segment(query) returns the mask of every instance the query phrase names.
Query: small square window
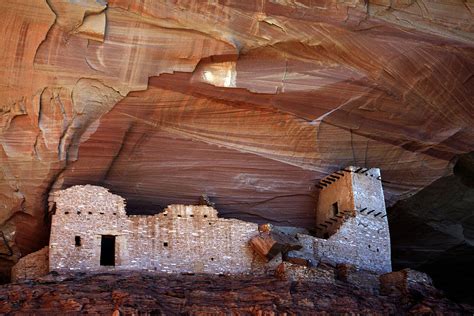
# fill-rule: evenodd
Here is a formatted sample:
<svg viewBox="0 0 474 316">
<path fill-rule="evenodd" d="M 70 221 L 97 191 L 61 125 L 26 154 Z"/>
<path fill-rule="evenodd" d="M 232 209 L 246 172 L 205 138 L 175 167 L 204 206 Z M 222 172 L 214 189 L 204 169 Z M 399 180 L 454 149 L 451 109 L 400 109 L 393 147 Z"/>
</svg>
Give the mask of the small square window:
<svg viewBox="0 0 474 316">
<path fill-rule="evenodd" d="M 168 242 L 164 242 L 163 245 L 164 247 L 168 247 Z"/>
<path fill-rule="evenodd" d="M 79 236 L 75 236 L 75 245 L 76 247 L 80 247 L 81 245 L 81 237 Z"/>
</svg>

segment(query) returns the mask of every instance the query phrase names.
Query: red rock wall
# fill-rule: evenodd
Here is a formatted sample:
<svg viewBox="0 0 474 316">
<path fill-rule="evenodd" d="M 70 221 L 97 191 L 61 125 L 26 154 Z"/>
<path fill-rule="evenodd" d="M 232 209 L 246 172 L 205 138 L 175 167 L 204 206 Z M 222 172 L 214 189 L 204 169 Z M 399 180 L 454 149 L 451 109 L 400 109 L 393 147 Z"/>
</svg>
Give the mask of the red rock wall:
<svg viewBox="0 0 474 316">
<path fill-rule="evenodd" d="M 6 0 L 0 2 L 0 48 L 0 226 L 4 229 L 14 227 L 15 256 L 0 258 L 1 265 L 12 265 L 19 256 L 39 249 L 48 243 L 48 193 L 73 185 L 91 183 L 113 187 L 137 209 L 177 202 L 190 205 L 204 192 L 214 198 L 222 214 L 252 221 L 312 227 L 314 223 L 313 206 L 314 182 L 345 165 L 380 166 L 387 182 L 385 193 L 389 204 L 411 195 L 451 171 L 452 159 L 473 149 L 472 4 L 462 1 L 327 1 L 322 4 L 309 1 L 214 1 L 160 2 L 149 0 L 78 1 Z"/>
</svg>

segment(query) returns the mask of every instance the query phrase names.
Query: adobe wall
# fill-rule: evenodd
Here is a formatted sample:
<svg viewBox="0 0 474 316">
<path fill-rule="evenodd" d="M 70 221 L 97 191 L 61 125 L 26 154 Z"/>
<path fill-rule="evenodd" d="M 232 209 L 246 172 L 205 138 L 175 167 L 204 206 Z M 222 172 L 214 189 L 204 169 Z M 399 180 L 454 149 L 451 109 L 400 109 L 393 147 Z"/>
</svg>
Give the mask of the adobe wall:
<svg viewBox="0 0 474 316">
<path fill-rule="evenodd" d="M 234 219 L 226 219 L 218 218 L 216 209 L 206 206 L 170 205 L 164 212 L 153 216 L 126 216 L 125 205 L 123 198 L 112 194 L 103 187 L 88 186 L 77 186 L 58 192 L 56 198 L 57 210 L 52 222 L 50 249 L 50 270 L 90 271 L 130 269 L 166 272 L 213 273 L 260 273 L 279 263 L 278 259 L 268 265 L 253 253 L 247 242 L 258 232 L 258 225 Z M 116 235 L 115 266 L 101 266 L 100 263 L 101 235 Z M 75 236 L 81 236 L 81 246 L 75 246 Z"/>
<path fill-rule="evenodd" d="M 119 196 L 111 194 L 107 189 L 100 187 L 87 185 L 85 186 L 75 186 L 56 193 L 54 198 L 56 203 L 56 212 L 52 217 L 50 241 L 50 270 L 71 270 L 75 271 L 96 270 L 101 268 L 99 264 L 101 243 L 101 235 L 117 235 L 117 248 L 115 262 L 129 262 L 127 242 L 127 237 L 130 226 L 130 222 L 125 211 L 125 201 Z M 81 246 L 75 247 L 75 236 L 81 237 Z"/>
<path fill-rule="evenodd" d="M 332 209 L 333 203 L 338 202 L 338 207 L 340 212 L 347 211 L 355 209 L 354 202 L 354 198 L 352 190 L 352 180 L 351 173 L 341 170 L 326 177 L 319 182 L 320 191 L 319 196 L 316 217 L 316 227 L 321 231 L 328 231 L 332 235 L 330 218 L 333 218 Z"/>
</svg>

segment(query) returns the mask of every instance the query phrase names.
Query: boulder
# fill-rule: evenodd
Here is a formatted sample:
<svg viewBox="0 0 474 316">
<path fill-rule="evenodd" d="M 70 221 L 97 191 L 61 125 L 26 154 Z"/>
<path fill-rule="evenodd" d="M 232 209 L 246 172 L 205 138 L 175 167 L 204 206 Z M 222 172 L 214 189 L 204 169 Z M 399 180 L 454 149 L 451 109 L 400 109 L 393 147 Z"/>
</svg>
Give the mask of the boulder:
<svg viewBox="0 0 474 316">
<path fill-rule="evenodd" d="M 301 244 L 299 243 L 297 239 L 291 236 L 272 230 L 268 229 L 268 226 L 264 226 L 265 228 L 263 231 L 261 228 L 259 234 L 255 236 L 251 239 L 249 243 L 253 250 L 268 261 L 272 259 L 280 253 L 284 254 L 292 250 L 298 250 L 302 248 Z"/>
<path fill-rule="evenodd" d="M 12 268 L 11 273 L 11 279 L 12 283 L 14 283 L 25 280 L 32 279 L 46 275 L 49 271 L 49 247 L 45 247 L 41 249 L 26 256 L 21 258 Z"/>
<path fill-rule="evenodd" d="M 433 295 L 436 290 L 433 285 L 432 279 L 425 273 L 410 269 L 405 269 L 398 271 L 384 274 L 379 277 L 380 283 L 380 292 L 384 295 L 397 295 L 408 296 L 417 295 L 428 296 Z"/>
</svg>

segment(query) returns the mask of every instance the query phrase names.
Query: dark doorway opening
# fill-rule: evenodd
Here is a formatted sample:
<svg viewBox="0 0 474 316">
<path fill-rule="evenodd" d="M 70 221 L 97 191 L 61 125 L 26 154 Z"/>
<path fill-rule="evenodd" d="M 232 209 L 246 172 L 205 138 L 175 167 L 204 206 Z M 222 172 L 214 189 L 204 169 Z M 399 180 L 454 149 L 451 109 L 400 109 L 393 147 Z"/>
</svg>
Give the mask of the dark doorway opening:
<svg viewBox="0 0 474 316">
<path fill-rule="evenodd" d="M 81 245 L 81 237 L 79 236 L 75 236 L 75 245 L 76 247 L 80 247 Z"/>
<path fill-rule="evenodd" d="M 338 207 L 338 203 L 336 202 L 332 204 L 332 216 L 334 217 L 338 215 L 339 211 Z"/>
<path fill-rule="evenodd" d="M 115 266 L 115 236 L 109 235 L 102 235 L 101 244 L 101 246 L 100 265 L 105 266 Z"/>
</svg>

